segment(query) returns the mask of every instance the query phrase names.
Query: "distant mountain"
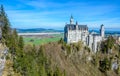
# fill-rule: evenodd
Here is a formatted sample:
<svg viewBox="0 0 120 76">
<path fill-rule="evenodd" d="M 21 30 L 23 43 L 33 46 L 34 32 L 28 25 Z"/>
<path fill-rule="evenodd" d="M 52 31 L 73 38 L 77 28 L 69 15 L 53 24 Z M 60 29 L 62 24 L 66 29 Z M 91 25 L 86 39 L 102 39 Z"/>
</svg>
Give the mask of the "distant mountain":
<svg viewBox="0 0 120 76">
<path fill-rule="evenodd" d="M 17 32 L 20 33 L 34 33 L 47 32 L 63 32 L 63 30 L 59 30 L 51 29 L 37 28 L 32 28 L 34 29 L 17 29 Z"/>
<path fill-rule="evenodd" d="M 17 29 L 17 32 L 20 33 L 35 33 L 48 32 L 64 32 L 64 29 L 60 30 L 55 29 L 51 29 L 39 28 L 34 28 L 30 29 Z M 110 29 L 106 28 L 105 31 L 106 34 L 120 34 L 120 30 L 118 29 Z M 100 33 L 100 30 L 98 29 L 89 29 L 89 32 L 95 31 L 94 32 Z"/>
<path fill-rule="evenodd" d="M 107 28 L 105 30 L 105 34 L 112 34 L 110 35 L 115 34 L 120 34 L 120 29 L 118 28 L 119 29 Z M 89 32 L 92 32 L 93 31 L 97 33 L 100 33 L 100 29 L 89 29 Z"/>
</svg>

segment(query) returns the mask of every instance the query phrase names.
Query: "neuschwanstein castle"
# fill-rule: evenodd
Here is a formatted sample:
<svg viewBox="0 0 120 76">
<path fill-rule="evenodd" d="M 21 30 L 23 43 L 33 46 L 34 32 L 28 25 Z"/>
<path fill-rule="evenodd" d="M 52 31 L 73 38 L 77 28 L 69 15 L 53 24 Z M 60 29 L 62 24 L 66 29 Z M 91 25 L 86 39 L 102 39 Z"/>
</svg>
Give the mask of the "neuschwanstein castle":
<svg viewBox="0 0 120 76">
<path fill-rule="evenodd" d="M 70 43 L 75 43 L 79 41 L 81 41 L 85 44 L 83 45 L 87 45 L 92 51 L 96 53 L 98 51 L 99 43 L 101 43 L 102 40 L 104 40 L 104 34 L 105 36 L 104 32 L 105 34 L 104 25 L 101 25 L 100 32 L 100 34 L 96 34 L 95 32 L 89 32 L 88 29 L 87 25 L 79 25 L 77 21 L 75 25 L 74 22 L 74 20 L 72 16 L 71 16 L 70 20 L 70 24 L 66 24 L 64 30 L 64 41 L 69 44 Z"/>
</svg>

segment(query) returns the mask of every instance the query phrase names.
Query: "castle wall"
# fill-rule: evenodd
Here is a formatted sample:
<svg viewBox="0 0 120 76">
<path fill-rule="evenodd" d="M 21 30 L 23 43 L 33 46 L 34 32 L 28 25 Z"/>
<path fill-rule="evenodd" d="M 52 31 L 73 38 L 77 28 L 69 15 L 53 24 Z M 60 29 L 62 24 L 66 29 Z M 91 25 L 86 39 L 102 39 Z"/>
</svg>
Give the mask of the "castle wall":
<svg viewBox="0 0 120 76">
<path fill-rule="evenodd" d="M 98 42 L 101 42 L 102 41 L 102 37 L 100 36 L 94 36 L 93 39 L 93 52 L 95 52 L 95 54 L 98 50 Z"/>
<path fill-rule="evenodd" d="M 83 41 L 85 45 L 86 43 L 87 45 L 87 39 L 88 31 L 84 30 L 85 31 L 77 30 L 68 30 L 68 34 L 67 43 L 74 43 L 79 41 Z"/>
<path fill-rule="evenodd" d="M 76 31 L 69 30 L 68 37 L 68 43 L 73 43 L 77 42 L 76 38 L 77 36 L 76 35 Z"/>
</svg>

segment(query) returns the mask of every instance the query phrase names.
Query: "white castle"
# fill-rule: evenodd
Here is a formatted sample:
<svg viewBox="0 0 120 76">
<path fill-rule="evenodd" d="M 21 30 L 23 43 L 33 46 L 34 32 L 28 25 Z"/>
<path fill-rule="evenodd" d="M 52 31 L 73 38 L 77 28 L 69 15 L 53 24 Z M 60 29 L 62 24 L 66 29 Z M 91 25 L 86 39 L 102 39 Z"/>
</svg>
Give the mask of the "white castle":
<svg viewBox="0 0 120 76">
<path fill-rule="evenodd" d="M 71 16 L 70 20 L 70 24 L 66 24 L 64 28 L 64 41 L 69 44 L 70 43 L 76 43 L 80 41 L 81 41 L 85 44 L 83 45 L 87 45 L 95 54 L 99 49 L 98 50 L 99 44 L 99 42 L 100 44 L 103 39 L 104 41 L 104 37 L 105 33 L 104 35 L 105 29 L 104 31 L 104 26 L 102 23 L 100 30 L 100 34 L 96 34 L 95 32 L 91 32 L 91 34 L 88 30 L 88 29 L 87 25 L 79 25 L 77 21 L 75 25 L 74 22 L 74 20 L 72 16 Z"/>
</svg>

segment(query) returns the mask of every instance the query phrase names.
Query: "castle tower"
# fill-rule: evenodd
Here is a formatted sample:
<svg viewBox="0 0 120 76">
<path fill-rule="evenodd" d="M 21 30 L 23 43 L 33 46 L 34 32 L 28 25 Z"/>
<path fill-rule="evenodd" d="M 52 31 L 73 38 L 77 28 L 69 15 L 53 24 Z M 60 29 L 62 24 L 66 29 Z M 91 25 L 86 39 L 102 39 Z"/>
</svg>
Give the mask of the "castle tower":
<svg viewBox="0 0 120 76">
<path fill-rule="evenodd" d="M 74 22 L 73 16 L 71 14 L 70 23 L 71 24 L 75 23 Z"/>
<path fill-rule="evenodd" d="M 102 23 L 101 27 L 100 32 L 101 37 L 104 38 L 105 30 L 104 29 L 104 25 Z"/>
<path fill-rule="evenodd" d="M 78 31 L 78 22 L 76 20 L 76 28 Z"/>
<path fill-rule="evenodd" d="M 78 22 L 76 20 L 76 25 L 78 25 Z"/>
</svg>

